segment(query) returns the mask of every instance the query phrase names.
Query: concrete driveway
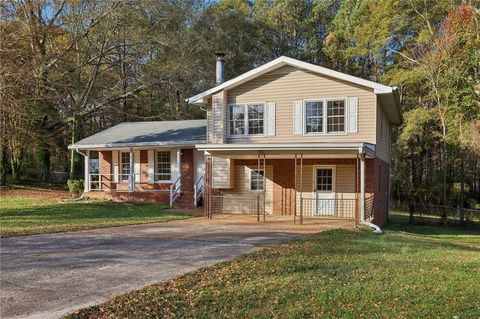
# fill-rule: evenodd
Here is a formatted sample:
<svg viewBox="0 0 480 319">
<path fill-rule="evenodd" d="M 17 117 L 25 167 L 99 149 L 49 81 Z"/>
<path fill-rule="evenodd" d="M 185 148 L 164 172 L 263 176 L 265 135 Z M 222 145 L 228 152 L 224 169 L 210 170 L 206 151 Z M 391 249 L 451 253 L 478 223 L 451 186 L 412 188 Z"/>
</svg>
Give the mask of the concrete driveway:
<svg viewBox="0 0 480 319">
<path fill-rule="evenodd" d="M 306 234 L 339 227 L 351 227 L 351 223 L 341 222 L 324 222 L 320 224 L 305 226 L 293 225 L 291 221 L 282 221 L 259 223 L 253 219 L 223 218 L 208 220 L 200 218 L 162 223 L 115 227 L 75 232 L 26 236 L 1 239 L 0 266 L 1 289 L 0 296 L 1 307 L 0 318 L 56 318 L 74 310 L 99 303 L 114 296 L 133 289 L 176 277 L 190 271 L 260 249 L 265 245 L 276 244 Z"/>
</svg>

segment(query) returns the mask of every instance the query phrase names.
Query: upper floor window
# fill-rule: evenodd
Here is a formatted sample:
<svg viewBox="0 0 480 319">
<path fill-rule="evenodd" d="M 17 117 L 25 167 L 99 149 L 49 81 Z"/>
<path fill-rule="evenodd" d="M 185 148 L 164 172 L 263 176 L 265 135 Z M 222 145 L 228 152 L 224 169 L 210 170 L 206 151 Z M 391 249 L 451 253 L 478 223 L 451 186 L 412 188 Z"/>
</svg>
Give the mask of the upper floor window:
<svg viewBox="0 0 480 319">
<path fill-rule="evenodd" d="M 341 133 L 345 132 L 345 100 L 328 100 L 327 103 L 327 133 Z"/>
<path fill-rule="evenodd" d="M 345 133 L 345 118 L 346 114 L 345 109 L 345 99 L 339 99 L 337 100 L 328 100 L 306 101 L 304 106 L 305 134 L 311 134 L 318 133 L 322 134 L 329 133 Z"/>
<path fill-rule="evenodd" d="M 171 155 L 170 151 L 157 151 L 156 156 L 156 169 L 155 180 L 156 182 L 161 181 L 170 181 L 171 179 Z"/>
<path fill-rule="evenodd" d="M 232 136 L 259 135 L 264 135 L 265 111 L 265 105 L 261 103 L 257 103 L 253 104 L 245 104 L 229 105 L 229 135 Z"/>
<path fill-rule="evenodd" d="M 306 102 L 305 107 L 305 127 L 306 133 L 323 133 L 323 101 L 314 101 L 312 102 Z"/>
</svg>

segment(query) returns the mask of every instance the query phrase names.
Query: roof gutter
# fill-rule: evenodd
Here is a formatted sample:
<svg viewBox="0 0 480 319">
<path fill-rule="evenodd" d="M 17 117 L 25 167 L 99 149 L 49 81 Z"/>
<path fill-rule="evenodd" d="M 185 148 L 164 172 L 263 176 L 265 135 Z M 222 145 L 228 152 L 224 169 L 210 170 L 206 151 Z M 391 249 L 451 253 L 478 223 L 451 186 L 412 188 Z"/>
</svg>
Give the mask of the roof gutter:
<svg viewBox="0 0 480 319">
<path fill-rule="evenodd" d="M 201 143 L 204 141 L 198 140 L 196 141 L 192 141 L 188 143 L 181 144 L 159 143 L 134 143 L 114 144 L 110 143 L 102 144 L 89 144 L 83 145 L 73 144 L 68 146 L 68 149 L 72 149 L 76 150 L 80 149 L 84 150 L 95 149 L 113 149 L 126 148 L 143 149 L 147 147 L 195 147 L 196 143 Z"/>
</svg>

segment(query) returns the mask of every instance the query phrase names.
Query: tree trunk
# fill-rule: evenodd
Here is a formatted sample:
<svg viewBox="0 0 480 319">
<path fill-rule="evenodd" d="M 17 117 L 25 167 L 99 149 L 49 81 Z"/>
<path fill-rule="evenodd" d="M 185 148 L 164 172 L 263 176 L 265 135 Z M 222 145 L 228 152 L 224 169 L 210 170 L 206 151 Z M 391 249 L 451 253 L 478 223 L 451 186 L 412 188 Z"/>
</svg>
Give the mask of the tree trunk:
<svg viewBox="0 0 480 319">
<path fill-rule="evenodd" d="M 462 155 L 462 152 L 460 151 L 461 162 L 460 173 L 460 177 L 461 181 L 460 186 L 460 199 L 459 208 L 460 220 L 460 224 L 463 225 L 464 223 L 464 202 L 465 180 L 464 163 L 464 159 Z"/>
<path fill-rule="evenodd" d="M 75 174 L 75 150 L 72 149 L 71 151 L 70 160 L 70 170 L 69 175 L 70 179 L 73 179 Z M 72 122 L 71 143 L 74 144 L 75 143 L 76 129 L 76 118 L 74 114 L 72 121 Z"/>
</svg>

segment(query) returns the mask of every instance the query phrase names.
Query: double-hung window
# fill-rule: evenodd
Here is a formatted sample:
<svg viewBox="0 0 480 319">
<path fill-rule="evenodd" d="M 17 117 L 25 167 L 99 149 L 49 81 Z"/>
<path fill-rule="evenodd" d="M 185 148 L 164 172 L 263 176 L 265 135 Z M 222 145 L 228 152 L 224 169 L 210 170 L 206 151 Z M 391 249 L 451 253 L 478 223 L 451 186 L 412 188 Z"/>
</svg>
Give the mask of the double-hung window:
<svg viewBox="0 0 480 319">
<path fill-rule="evenodd" d="M 345 132 L 345 100 L 328 100 L 327 103 L 327 133 L 341 133 Z"/>
<path fill-rule="evenodd" d="M 163 181 L 168 182 L 166 181 L 171 181 L 171 152 L 169 151 L 157 151 L 156 154 L 156 168 L 155 181 L 158 182 Z"/>
<path fill-rule="evenodd" d="M 130 153 L 128 152 L 121 152 L 121 168 L 120 181 L 123 182 L 128 182 L 129 178 L 130 170 Z"/>
<path fill-rule="evenodd" d="M 310 101 L 305 103 L 305 127 L 306 133 L 323 133 L 323 101 Z"/>
<path fill-rule="evenodd" d="M 250 173 L 250 190 L 253 191 L 263 191 L 264 189 L 264 170 L 251 170 Z"/>
<path fill-rule="evenodd" d="M 265 105 L 262 103 L 254 103 L 250 104 L 245 104 L 229 105 L 229 135 L 234 137 L 239 136 L 247 136 L 264 135 L 265 125 Z"/>
<path fill-rule="evenodd" d="M 326 100 L 306 101 L 304 107 L 304 114 L 305 124 L 304 129 L 306 134 L 345 133 L 345 99 L 331 100 Z"/>
</svg>

